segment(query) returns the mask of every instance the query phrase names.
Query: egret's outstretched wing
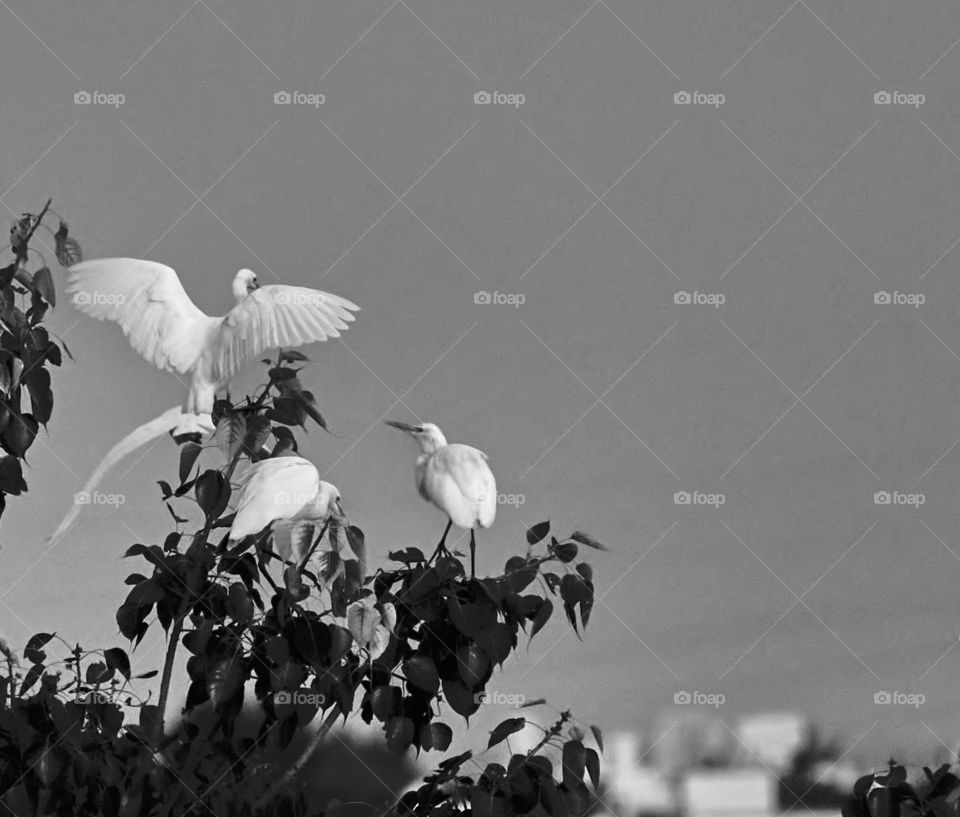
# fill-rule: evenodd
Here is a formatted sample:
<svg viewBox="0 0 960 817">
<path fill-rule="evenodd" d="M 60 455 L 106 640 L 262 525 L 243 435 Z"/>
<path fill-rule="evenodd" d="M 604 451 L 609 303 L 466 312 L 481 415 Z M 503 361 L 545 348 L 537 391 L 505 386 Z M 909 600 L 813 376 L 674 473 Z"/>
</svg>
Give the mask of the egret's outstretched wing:
<svg viewBox="0 0 960 817">
<path fill-rule="evenodd" d="M 63 519 L 48 541 L 53 544 L 72 524 L 85 504 L 89 503 L 103 478 L 113 467 L 132 452 L 175 427 L 184 415 L 181 407 L 173 407 L 154 419 L 140 426 L 112 447 L 90 476 L 80 492 L 74 498 L 74 504 Z"/>
<path fill-rule="evenodd" d="M 486 455 L 477 449 L 467 445 L 454 443 L 441 448 L 429 459 L 424 478 L 426 488 L 432 487 L 435 496 L 445 495 L 446 499 L 445 507 L 454 523 L 463 528 L 469 528 L 479 523 L 483 527 L 491 526 L 496 514 L 496 486 L 495 479 L 486 461 Z"/>
<path fill-rule="evenodd" d="M 198 309 L 188 296 L 174 270 L 166 265 L 141 259 L 123 258 L 85 260 L 70 268 L 67 290 L 76 306 L 85 313 L 100 320 L 107 319 L 118 322 L 134 349 L 157 367 L 184 373 L 195 363 L 206 335 L 218 321 Z"/>
<path fill-rule="evenodd" d="M 268 285 L 252 291 L 223 318 L 212 350 L 216 377 L 220 381 L 230 377 L 244 360 L 252 358 L 267 349 L 282 347 L 296 347 L 338 336 L 355 317 L 350 312 L 359 310 L 358 305 L 336 295 L 309 288 L 283 285 Z"/>
<path fill-rule="evenodd" d="M 259 461 L 252 465 L 240 481 L 236 515 L 231 526 L 230 539 L 239 539 L 259 532 L 273 521 L 293 518 L 316 498 L 320 483 L 319 473 L 314 465 L 304 458 L 283 456 Z"/>
</svg>

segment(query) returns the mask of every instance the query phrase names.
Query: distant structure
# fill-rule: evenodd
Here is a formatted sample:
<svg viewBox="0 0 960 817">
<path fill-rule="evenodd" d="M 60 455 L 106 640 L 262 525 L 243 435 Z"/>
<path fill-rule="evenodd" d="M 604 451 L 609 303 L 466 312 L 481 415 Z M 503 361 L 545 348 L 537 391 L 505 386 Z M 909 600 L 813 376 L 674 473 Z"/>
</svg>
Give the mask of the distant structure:
<svg viewBox="0 0 960 817">
<path fill-rule="evenodd" d="M 736 730 L 739 745 L 736 759 L 739 765 L 752 766 L 764 766 L 779 776 L 790 769 L 792 762 L 799 751 L 810 743 L 813 736 L 813 724 L 807 716 L 793 712 L 769 712 L 751 714 L 742 716 Z"/>
<path fill-rule="evenodd" d="M 641 815 L 671 815 L 677 813 L 677 799 L 668 779 L 658 770 L 643 762 L 644 742 L 641 735 L 631 732 L 617 732 L 606 737 L 606 767 L 603 772 L 605 789 L 604 798 L 612 813 L 624 817 L 637 817 Z"/>
<path fill-rule="evenodd" d="M 656 733 L 658 737 L 651 751 L 655 765 L 668 779 L 677 780 L 690 769 L 723 767 L 731 764 L 735 751 L 735 738 L 718 716 L 706 711 L 684 709 L 679 712 L 675 709 L 662 713 L 658 721 Z"/>
<path fill-rule="evenodd" d="M 779 813 L 776 779 L 764 769 L 738 769 L 692 771 L 684 778 L 681 789 L 681 809 L 685 817 L 771 817 Z"/>
</svg>

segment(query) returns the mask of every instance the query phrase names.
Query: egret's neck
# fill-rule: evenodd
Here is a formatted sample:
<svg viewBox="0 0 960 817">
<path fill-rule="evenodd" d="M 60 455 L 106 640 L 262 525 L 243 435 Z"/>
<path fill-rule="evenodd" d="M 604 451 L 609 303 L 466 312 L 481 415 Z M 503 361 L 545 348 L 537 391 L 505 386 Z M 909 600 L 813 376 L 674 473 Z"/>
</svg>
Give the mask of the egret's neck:
<svg viewBox="0 0 960 817">
<path fill-rule="evenodd" d="M 247 297 L 249 293 L 247 285 L 241 280 L 234 280 L 232 287 L 233 294 L 238 303 Z"/>
<path fill-rule="evenodd" d="M 433 435 L 425 437 L 420 437 L 417 441 L 421 450 L 421 456 L 428 457 L 448 444 L 444 436 L 439 432 Z"/>
</svg>

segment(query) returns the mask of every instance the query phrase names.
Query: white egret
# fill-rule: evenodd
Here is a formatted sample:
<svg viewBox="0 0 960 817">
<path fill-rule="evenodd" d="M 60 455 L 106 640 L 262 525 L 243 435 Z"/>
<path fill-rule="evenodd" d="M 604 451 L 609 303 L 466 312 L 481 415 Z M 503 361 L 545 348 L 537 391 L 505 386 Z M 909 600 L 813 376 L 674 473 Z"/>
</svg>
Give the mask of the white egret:
<svg viewBox="0 0 960 817">
<path fill-rule="evenodd" d="M 286 525 L 306 520 L 320 524 L 330 519 L 342 519 L 344 515 L 340 502 L 340 494 L 336 486 L 322 480 L 316 467 L 307 459 L 294 455 L 275 457 L 255 462 L 241 480 L 235 516 L 230 529 L 230 540 L 237 540 L 260 532 L 272 525 L 276 531 L 278 523 Z"/>
<path fill-rule="evenodd" d="M 173 268 L 152 261 L 128 258 L 110 258 L 84 261 L 70 268 L 67 290 L 78 309 L 100 320 L 108 319 L 118 323 L 134 349 L 155 366 L 189 377 L 189 391 L 183 407 L 174 407 L 142 425 L 113 446 L 89 478 L 82 493 L 91 495 L 104 476 L 123 458 L 164 433 L 210 435 L 214 431 L 210 415 L 218 389 L 225 388 L 242 363 L 269 348 L 295 347 L 337 336 L 348 327 L 359 307 L 347 299 L 315 289 L 283 285 L 259 286 L 256 275 L 248 268 L 238 271 L 231 286 L 237 304 L 223 317 L 208 316 L 193 304 Z M 73 522 L 83 505 L 75 503 L 49 540 L 57 540 Z"/>
<path fill-rule="evenodd" d="M 442 431 L 432 422 L 416 426 L 394 421 L 387 421 L 388 425 L 406 432 L 414 438 L 420 449 L 415 465 L 415 478 L 419 494 L 446 514 L 449 520 L 436 552 L 444 551 L 446 538 L 452 525 L 470 530 L 471 576 L 475 575 L 475 527 L 488 528 L 493 524 L 496 515 L 497 493 L 495 478 L 487 463 L 487 456 L 476 448 L 460 443 L 448 443 Z"/>
<path fill-rule="evenodd" d="M 242 362 L 269 348 L 295 347 L 337 336 L 347 328 L 359 306 L 339 296 L 310 288 L 282 285 L 260 286 L 253 271 L 243 268 L 234 277 L 232 289 L 237 304 L 223 317 L 208 316 L 193 304 L 173 268 L 151 261 L 127 258 L 109 258 L 81 262 L 70 268 L 67 290 L 78 309 L 99 320 L 108 319 L 118 323 L 134 349 L 157 367 L 175 371 L 191 380 L 184 411 L 201 415 L 211 413 L 217 390 L 226 386 Z"/>
</svg>

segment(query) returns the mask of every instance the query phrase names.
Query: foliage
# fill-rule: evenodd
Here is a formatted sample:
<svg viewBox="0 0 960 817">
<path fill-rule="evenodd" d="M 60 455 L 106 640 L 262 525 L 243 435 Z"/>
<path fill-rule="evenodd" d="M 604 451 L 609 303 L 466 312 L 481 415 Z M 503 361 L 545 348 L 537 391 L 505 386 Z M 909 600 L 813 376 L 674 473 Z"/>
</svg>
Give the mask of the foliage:
<svg viewBox="0 0 960 817">
<path fill-rule="evenodd" d="M 860 778 L 855 785 L 853 794 L 842 809 L 842 817 L 956 817 L 960 812 L 957 797 L 960 792 L 960 779 L 951 770 L 950 764 L 944 764 L 935 771 L 927 767 L 922 767 L 922 775 L 911 777 L 907 768 L 891 760 L 887 772 L 869 774 Z"/>
<path fill-rule="evenodd" d="M 25 649 L 26 671 L 10 659 L 0 677 L 0 801 L 18 814 L 95 815 L 182 815 L 202 808 L 218 815 L 314 814 L 294 780 L 326 734 L 353 713 L 382 727 L 384 744 L 397 754 L 447 751 L 453 739 L 450 717 L 470 718 L 484 702 L 487 683 L 526 636 L 528 644 L 552 616 L 555 598 L 578 636 L 587 627 L 594 600 L 593 570 L 579 558 L 582 548 L 603 549 L 599 542 L 580 531 L 558 539 L 545 521 L 527 531 L 523 554 L 509 558 L 501 575 L 468 580 L 459 555 L 440 551 L 430 558 L 413 545 L 388 554 L 393 567 L 368 574 L 364 533 L 353 524 L 300 522 L 284 544 L 268 529 L 238 541 L 229 540 L 235 471 L 242 461 L 256 462 L 295 442 L 294 432 L 311 420 L 326 429 L 316 398 L 300 382 L 302 353 L 287 350 L 268 364 L 267 383 L 237 404 L 218 400 L 212 413 L 217 432 L 209 439 L 182 442 L 177 481 L 158 483 L 175 527 L 161 544 L 134 543 L 125 554 L 141 563 L 125 580 L 130 589 L 115 616 L 120 632 L 136 648 L 152 626 L 163 628 L 168 644 L 157 698 L 135 696 L 132 686 L 156 674 L 131 675 L 131 657 L 122 648 L 91 655 L 76 647 L 64 664 L 71 674 L 65 680 L 43 650 L 53 636 L 39 633 Z M 495 729 L 483 747 L 447 758 L 424 784 L 394 805 L 396 815 L 440 815 L 453 811 L 488 816 L 584 814 L 595 803 L 602 736 L 593 726 L 591 747 L 565 710 L 532 751 L 513 755 L 507 767 L 476 760 L 527 725 L 525 717 L 508 718 Z M 187 651 L 188 688 L 182 720 L 173 726 L 165 716 L 176 653 L 181 644 Z M 276 769 L 268 759 L 317 721 L 303 753 L 287 770 Z M 236 722 L 252 702 L 261 714 L 254 736 L 238 734 Z M 543 752 L 552 747 L 561 752 L 558 769 Z"/>
<path fill-rule="evenodd" d="M 48 308 L 55 306 L 56 298 L 52 275 L 44 255 L 30 244 L 41 225 L 54 239 L 56 261 L 66 267 L 81 258 L 79 243 L 69 235 L 67 224 L 61 219 L 55 233 L 43 221 L 51 213 L 49 200 L 39 214 L 25 213 L 12 224 L 7 249 L 14 259 L 0 270 L 0 516 L 5 511 L 7 495 L 19 495 L 27 490 L 22 465 L 41 425 L 46 425 L 51 418 L 53 407 L 50 372 L 45 365 L 60 366 L 62 358 L 61 348 L 49 335 L 42 323 Z M 29 396 L 29 411 L 23 411 L 24 392 Z M 35 269 L 29 270 L 32 255 L 37 257 Z M 63 351 L 69 352 L 63 343 Z"/>
</svg>

